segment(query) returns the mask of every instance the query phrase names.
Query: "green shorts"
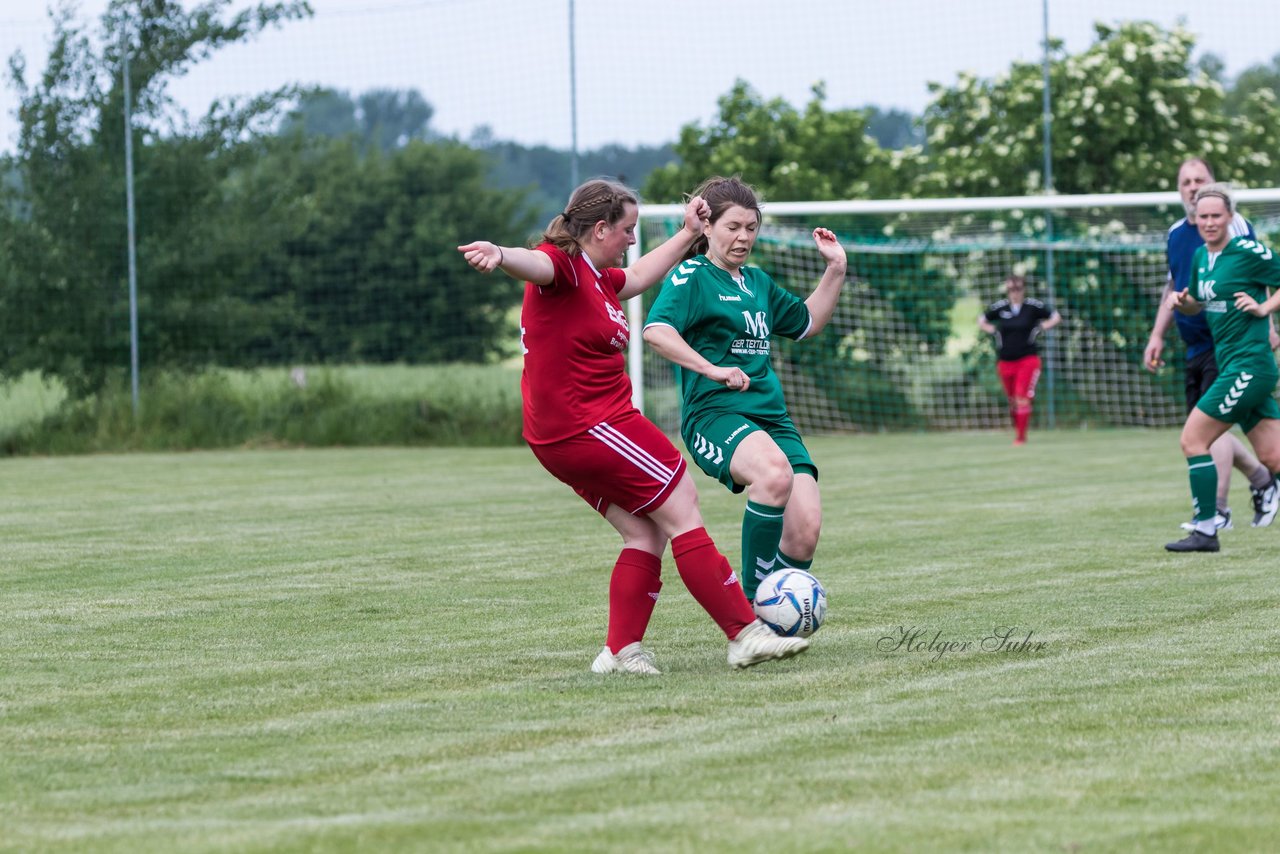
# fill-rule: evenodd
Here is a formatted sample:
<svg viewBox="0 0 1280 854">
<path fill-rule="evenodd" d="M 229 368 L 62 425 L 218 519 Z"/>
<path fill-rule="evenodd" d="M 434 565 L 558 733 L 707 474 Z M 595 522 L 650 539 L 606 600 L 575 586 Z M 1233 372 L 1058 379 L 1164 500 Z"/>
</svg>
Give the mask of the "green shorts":
<svg viewBox="0 0 1280 854">
<path fill-rule="evenodd" d="M 736 414 L 714 413 L 682 425 L 682 437 L 695 463 L 708 475 L 718 480 L 734 493 L 742 492 L 746 487 L 734 481 L 730 472 L 730 465 L 734 452 L 745 437 L 757 431 L 766 431 L 791 462 L 793 472 L 810 474 L 817 480 L 818 470 L 794 425 L 789 418 L 779 422 L 763 421 Z"/>
<path fill-rule="evenodd" d="M 1247 434 L 1265 418 L 1280 419 L 1280 409 L 1275 400 L 1273 394 L 1278 378 L 1276 372 L 1250 371 L 1234 369 L 1229 371 L 1220 370 L 1218 377 L 1203 394 L 1195 406 L 1205 414 L 1216 420 L 1232 424 L 1239 424 L 1243 432 Z"/>
</svg>

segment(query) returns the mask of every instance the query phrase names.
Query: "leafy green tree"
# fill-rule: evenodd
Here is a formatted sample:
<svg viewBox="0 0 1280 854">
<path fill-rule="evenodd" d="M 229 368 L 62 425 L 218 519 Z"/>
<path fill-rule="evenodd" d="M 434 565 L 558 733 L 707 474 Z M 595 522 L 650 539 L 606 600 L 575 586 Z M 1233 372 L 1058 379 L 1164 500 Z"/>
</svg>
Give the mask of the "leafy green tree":
<svg viewBox="0 0 1280 854">
<path fill-rule="evenodd" d="M 265 28 L 310 15 L 310 6 L 302 0 L 260 4 L 231 15 L 225 12 L 230 0 L 208 0 L 187 10 L 171 0 L 113 0 L 102 18 L 99 53 L 67 4 L 58 8 L 49 60 L 42 78 L 29 85 L 23 55 L 13 55 L 9 72 L 20 97 L 18 145 L 9 165 L 18 172 L 17 188 L 7 187 L 0 217 L 0 369 L 9 374 L 32 370 L 60 375 L 72 390 L 82 392 L 98 387 L 111 369 L 129 365 L 129 341 L 125 236 L 123 44 L 129 44 L 140 209 L 153 215 L 140 217 L 139 260 L 144 264 L 192 237 L 192 218 L 177 215 L 188 205 L 215 195 L 218 165 L 260 127 L 273 121 L 274 110 L 287 94 L 283 90 L 247 100 L 218 103 L 194 127 L 180 127 L 167 91 L 168 82 L 219 48 L 251 37 Z M 192 300 L 188 282 L 158 282 L 149 303 Z M 184 167 L 164 176 L 171 159 L 181 154 Z M 174 196 L 167 203 L 155 193 Z"/>
<path fill-rule="evenodd" d="M 280 132 L 335 138 L 354 137 L 363 141 L 366 146 L 385 152 L 402 147 L 413 140 L 425 140 L 433 137 L 429 125 L 435 110 L 417 90 L 372 89 L 353 98 L 348 92 L 322 87 L 302 93 L 295 108 L 282 123 Z"/>
<path fill-rule="evenodd" d="M 1188 156 L 1203 156 L 1215 163 L 1220 178 L 1251 182 L 1267 177 L 1271 153 L 1280 150 L 1280 116 L 1273 99 L 1257 96 L 1234 119 L 1225 107 L 1223 87 L 1191 59 L 1195 38 L 1183 28 L 1168 30 L 1149 22 L 1128 22 L 1117 27 L 1095 24 L 1096 41 L 1079 55 L 1067 54 L 1060 43 L 1052 45 L 1050 67 L 1053 179 L 1056 191 L 1069 194 L 1172 189 L 1178 163 Z M 917 197 L 1015 195 L 1040 192 L 1043 182 L 1042 111 L 1043 84 L 1041 63 L 1018 63 L 991 80 L 963 73 L 951 87 L 931 83 L 933 98 L 923 117 L 928 131 L 928 163 L 913 185 Z"/>
<path fill-rule="evenodd" d="M 497 188 L 525 190 L 537 213 L 536 220 L 542 226 L 562 209 L 572 187 L 571 153 L 542 145 L 526 146 L 516 142 L 496 140 L 488 127 L 480 127 L 473 132 L 468 142 L 473 147 L 484 152 L 490 162 L 491 184 Z M 615 178 L 630 186 L 640 187 L 654 170 L 673 161 L 676 157 L 671 146 L 639 146 L 631 150 L 615 144 L 580 153 L 578 172 L 580 181 L 597 175 Z"/>
<path fill-rule="evenodd" d="M 915 148 L 896 153 L 884 150 L 868 134 L 868 112 L 854 109 L 826 110 L 824 85 L 814 86 L 810 102 L 801 111 L 779 98 L 765 100 L 741 79 L 719 101 L 719 118 L 707 128 L 695 123 L 683 127 L 674 149 L 680 160 L 655 171 L 644 187 L 647 199 L 672 203 L 709 175 L 738 175 L 764 192 L 770 200 L 842 199 L 895 197 L 901 195 L 903 174 L 911 174 L 919 152 Z"/>
<path fill-rule="evenodd" d="M 884 149 L 895 150 L 923 146 L 925 139 L 920 117 L 899 109 L 884 110 L 878 107 L 871 106 L 866 108 L 867 116 L 867 133 Z"/>
<path fill-rule="evenodd" d="M 240 357 L 248 364 L 294 361 L 330 363 L 484 361 L 506 354 L 514 337 L 508 313 L 522 295 L 521 284 L 505 276 L 479 277 L 465 264 L 455 246 L 480 237 L 518 243 L 533 224 L 522 194 L 486 188 L 486 164 L 482 155 L 458 143 L 413 141 L 393 152 L 368 151 L 351 139 L 306 138 L 295 135 L 263 141 L 263 150 L 245 164 L 223 194 L 227 215 L 218 218 L 229 240 L 212 242 L 211 269 L 228 268 L 261 313 L 251 323 L 231 315 L 227 327 L 243 324 L 235 334 L 255 336 L 223 351 L 222 362 Z M 255 235 L 240 233 L 243 222 L 258 223 Z"/>
</svg>

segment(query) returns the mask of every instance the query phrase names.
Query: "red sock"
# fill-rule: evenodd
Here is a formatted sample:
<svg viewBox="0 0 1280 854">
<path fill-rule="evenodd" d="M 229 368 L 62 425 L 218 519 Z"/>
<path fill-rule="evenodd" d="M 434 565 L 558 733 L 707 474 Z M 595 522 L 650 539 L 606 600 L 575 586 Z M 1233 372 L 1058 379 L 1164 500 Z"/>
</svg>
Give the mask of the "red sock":
<svg viewBox="0 0 1280 854">
<path fill-rule="evenodd" d="M 1016 408 L 1014 416 L 1016 431 L 1016 437 L 1018 441 L 1026 441 L 1028 424 L 1033 409 L 1030 406 Z"/>
<path fill-rule="evenodd" d="M 721 554 L 704 528 L 698 528 L 675 537 L 670 543 L 680 577 L 695 599 L 708 613 L 730 639 L 736 638 L 743 628 L 755 620 L 755 616 L 727 559 Z"/>
<path fill-rule="evenodd" d="M 654 609 L 662 583 L 660 579 L 661 558 L 641 550 L 628 548 L 621 551 L 612 573 L 609 591 L 609 616 L 606 645 L 614 655 L 628 645 L 642 640 Z"/>
</svg>

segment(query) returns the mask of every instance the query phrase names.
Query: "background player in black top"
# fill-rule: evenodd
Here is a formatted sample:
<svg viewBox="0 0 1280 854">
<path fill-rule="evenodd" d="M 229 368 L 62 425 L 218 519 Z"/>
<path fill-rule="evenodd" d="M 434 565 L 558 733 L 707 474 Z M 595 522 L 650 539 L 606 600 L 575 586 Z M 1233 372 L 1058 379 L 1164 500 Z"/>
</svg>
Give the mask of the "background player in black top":
<svg viewBox="0 0 1280 854">
<path fill-rule="evenodd" d="M 1011 419 L 1015 427 L 1015 445 L 1025 444 L 1036 384 L 1041 370 L 1041 362 L 1038 352 L 1038 338 L 1041 332 L 1051 329 L 1062 321 L 1060 314 L 1042 301 L 1026 297 L 1026 282 L 1023 277 L 1014 275 L 1005 280 L 1007 297 L 992 304 L 978 319 L 978 326 L 985 332 L 995 336 L 999 375 L 1009 401 Z"/>
</svg>

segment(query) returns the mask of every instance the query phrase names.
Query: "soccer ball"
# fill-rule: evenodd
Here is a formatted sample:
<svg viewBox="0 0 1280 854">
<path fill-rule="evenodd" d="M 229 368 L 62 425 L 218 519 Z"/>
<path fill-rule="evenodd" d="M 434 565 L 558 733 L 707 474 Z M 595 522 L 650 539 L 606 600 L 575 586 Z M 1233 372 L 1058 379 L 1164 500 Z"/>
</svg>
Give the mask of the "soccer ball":
<svg viewBox="0 0 1280 854">
<path fill-rule="evenodd" d="M 754 602 L 755 614 L 778 634 L 784 636 L 807 637 L 816 632 L 824 621 L 827 608 L 827 595 L 821 584 L 811 573 L 798 569 L 788 568 L 773 572 L 760 583 Z"/>
</svg>

